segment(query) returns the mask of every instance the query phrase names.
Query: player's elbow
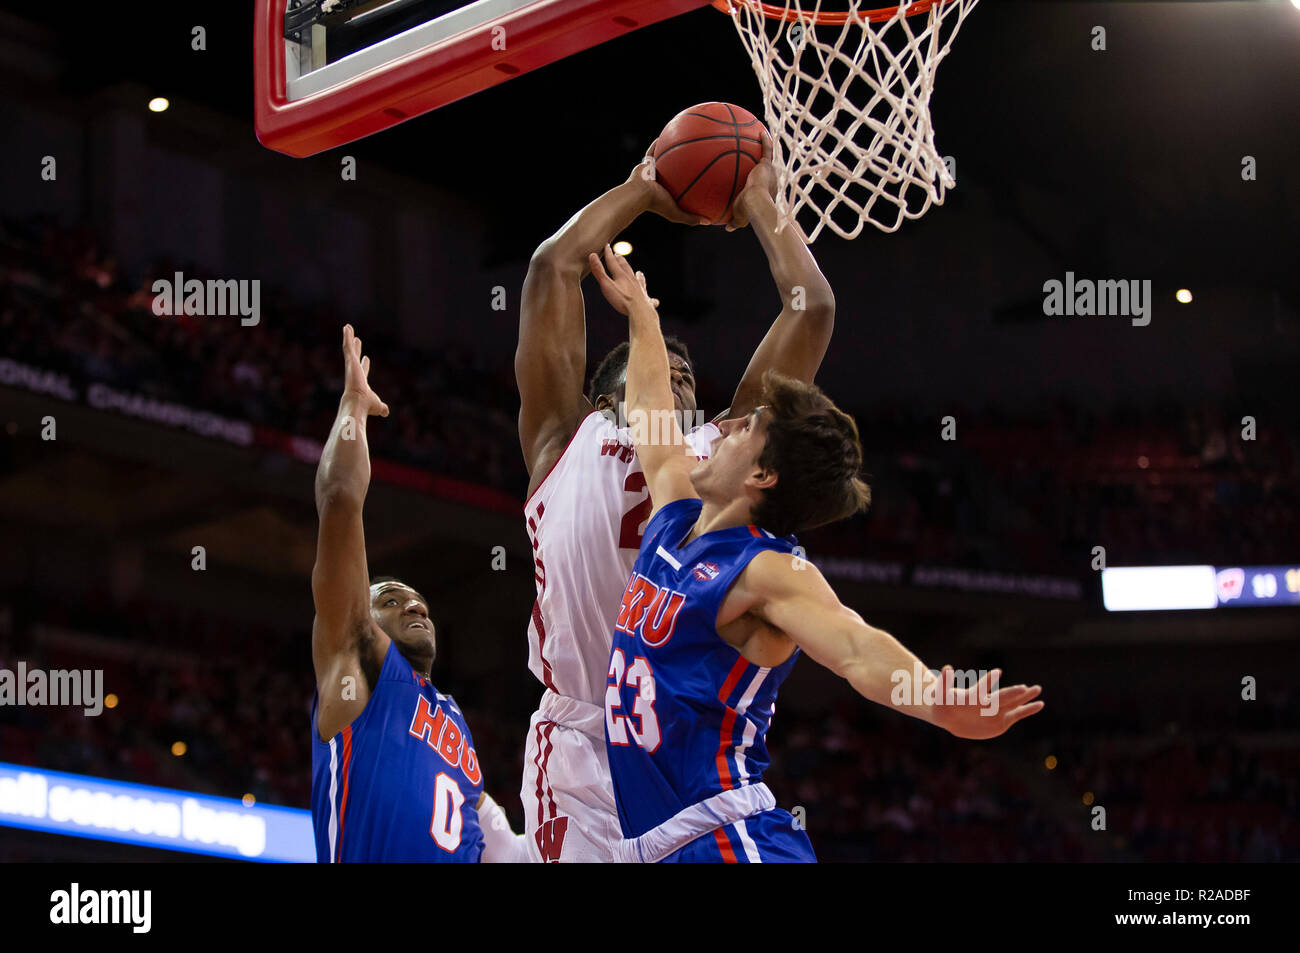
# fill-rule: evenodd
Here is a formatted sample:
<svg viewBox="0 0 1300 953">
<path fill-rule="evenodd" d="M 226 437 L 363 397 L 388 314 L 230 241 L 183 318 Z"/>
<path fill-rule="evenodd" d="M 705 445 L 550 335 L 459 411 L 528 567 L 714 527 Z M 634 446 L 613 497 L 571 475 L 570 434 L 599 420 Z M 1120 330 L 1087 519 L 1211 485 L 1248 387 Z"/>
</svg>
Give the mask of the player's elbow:
<svg viewBox="0 0 1300 953">
<path fill-rule="evenodd" d="M 574 253 L 566 249 L 556 236 L 552 236 L 536 248 L 530 259 L 525 285 L 580 278 L 585 268 L 585 257 L 581 259 Z"/>
<path fill-rule="evenodd" d="M 848 682 L 851 686 L 855 687 L 860 684 L 865 674 L 865 668 L 864 661 L 855 655 L 847 655 L 833 660 L 832 664 L 828 667 L 838 676 Z"/>
<path fill-rule="evenodd" d="M 346 482 L 330 480 L 317 483 L 315 494 L 318 514 L 322 516 L 339 514 L 343 515 L 360 513 L 363 507 L 365 495 L 364 491 Z"/>
<path fill-rule="evenodd" d="M 823 281 L 806 286 L 800 318 L 808 325 L 825 329 L 829 331 L 834 322 L 836 306 L 835 298 L 829 283 Z"/>
</svg>

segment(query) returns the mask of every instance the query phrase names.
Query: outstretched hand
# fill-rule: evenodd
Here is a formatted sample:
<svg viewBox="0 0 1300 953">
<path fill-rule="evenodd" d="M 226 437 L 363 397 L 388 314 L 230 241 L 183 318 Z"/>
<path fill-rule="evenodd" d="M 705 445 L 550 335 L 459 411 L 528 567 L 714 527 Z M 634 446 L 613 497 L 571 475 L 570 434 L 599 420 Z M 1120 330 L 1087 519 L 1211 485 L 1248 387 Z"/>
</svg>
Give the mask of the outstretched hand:
<svg viewBox="0 0 1300 953">
<path fill-rule="evenodd" d="M 650 297 L 646 288 L 646 279 L 642 272 L 634 271 L 625 256 L 616 255 L 607 243 L 604 249 L 604 264 L 596 253 L 589 254 L 589 266 L 607 301 L 620 313 L 628 317 L 633 305 L 639 301 L 647 303 L 653 309 L 657 309 L 660 300 Z"/>
<path fill-rule="evenodd" d="M 384 403 L 370 386 L 368 380 L 370 361 L 368 356 L 362 357 L 362 341 L 356 337 L 352 326 L 348 323 L 343 330 L 343 348 L 345 368 L 344 398 L 352 397 L 358 401 L 359 409 L 363 409 L 366 415 L 389 416 L 389 406 Z"/>
<path fill-rule="evenodd" d="M 974 687 L 963 689 L 955 688 L 955 673 L 951 665 L 944 667 L 940 675 L 940 693 L 938 701 L 932 706 L 933 723 L 958 737 L 976 740 L 992 738 L 1001 735 L 1017 722 L 1042 710 L 1045 704 L 1041 701 L 1032 701 L 1041 693 L 1041 686 L 1018 685 L 993 691 L 992 687 L 1000 679 L 1001 669 L 986 673 Z"/>
</svg>

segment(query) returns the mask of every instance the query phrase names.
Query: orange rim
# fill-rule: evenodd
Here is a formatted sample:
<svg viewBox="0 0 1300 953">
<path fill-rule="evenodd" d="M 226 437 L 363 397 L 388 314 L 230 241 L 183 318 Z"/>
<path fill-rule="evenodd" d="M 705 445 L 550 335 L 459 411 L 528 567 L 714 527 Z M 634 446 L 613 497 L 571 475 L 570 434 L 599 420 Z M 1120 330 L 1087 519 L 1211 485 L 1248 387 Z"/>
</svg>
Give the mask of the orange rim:
<svg viewBox="0 0 1300 953">
<path fill-rule="evenodd" d="M 851 13 L 847 12 L 821 12 L 816 14 L 797 11 L 758 0 L 712 0 L 712 6 L 729 15 L 733 6 L 745 6 L 760 12 L 767 18 L 791 22 L 800 20 L 809 21 L 816 25 L 842 25 L 852 20 L 859 22 L 879 22 L 891 19 L 895 16 L 901 5 Z M 919 0 L 907 11 L 907 16 L 928 12 L 932 7 L 950 2 L 950 0 Z"/>
</svg>

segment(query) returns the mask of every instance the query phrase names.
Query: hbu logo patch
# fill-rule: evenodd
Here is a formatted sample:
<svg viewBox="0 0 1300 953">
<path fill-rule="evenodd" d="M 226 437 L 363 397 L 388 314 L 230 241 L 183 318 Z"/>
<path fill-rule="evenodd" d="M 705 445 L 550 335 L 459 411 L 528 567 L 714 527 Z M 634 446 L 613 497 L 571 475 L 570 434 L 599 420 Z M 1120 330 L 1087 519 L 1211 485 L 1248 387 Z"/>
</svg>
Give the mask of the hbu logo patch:
<svg viewBox="0 0 1300 953">
<path fill-rule="evenodd" d="M 709 561 L 704 561 L 697 564 L 692 571 L 694 578 L 703 581 L 709 581 L 718 577 L 720 570 L 716 563 Z"/>
</svg>

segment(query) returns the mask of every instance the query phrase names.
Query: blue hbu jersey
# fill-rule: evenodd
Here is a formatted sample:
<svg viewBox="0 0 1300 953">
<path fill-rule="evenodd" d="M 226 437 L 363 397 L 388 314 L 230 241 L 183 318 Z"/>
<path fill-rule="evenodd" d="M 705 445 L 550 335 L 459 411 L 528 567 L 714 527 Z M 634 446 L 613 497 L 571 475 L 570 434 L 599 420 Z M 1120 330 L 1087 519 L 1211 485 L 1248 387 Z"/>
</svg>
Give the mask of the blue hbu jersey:
<svg viewBox="0 0 1300 953">
<path fill-rule="evenodd" d="M 413 671 L 395 645 L 390 645 L 372 694 L 360 716 L 327 742 L 321 742 L 317 725 L 317 699 L 313 699 L 310 724 L 313 743 L 312 812 L 318 862 L 478 862 L 484 845 L 476 807 L 483 789 L 481 772 L 465 718 L 450 696 L 438 693 L 431 683 Z"/>
<path fill-rule="evenodd" d="M 615 622 L 605 704 L 607 752 L 624 837 L 636 837 L 666 821 L 682 809 L 728 789 L 758 782 L 769 761 L 765 741 L 778 687 L 793 667 L 798 651 L 779 667 L 765 668 L 750 663 L 717 635 L 716 616 L 729 587 L 751 559 L 767 549 L 789 554 L 797 544 L 793 537 L 778 538 L 752 525 L 710 532 L 678 546 L 699 517 L 703 502 L 685 498 L 666 505 L 650 520 Z"/>
</svg>

